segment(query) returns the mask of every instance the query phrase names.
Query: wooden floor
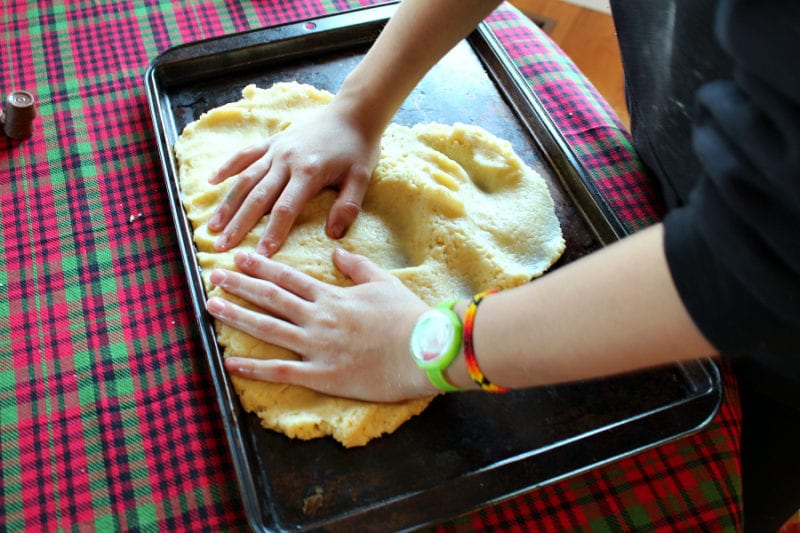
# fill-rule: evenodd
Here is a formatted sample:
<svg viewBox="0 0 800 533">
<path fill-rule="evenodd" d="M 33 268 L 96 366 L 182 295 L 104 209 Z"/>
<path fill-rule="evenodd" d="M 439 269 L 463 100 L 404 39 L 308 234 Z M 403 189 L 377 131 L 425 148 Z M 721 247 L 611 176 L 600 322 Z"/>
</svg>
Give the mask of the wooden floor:
<svg viewBox="0 0 800 533">
<path fill-rule="evenodd" d="M 523 12 L 554 20 L 554 25 L 548 31 L 551 38 L 568 54 L 578 67 L 590 80 L 609 103 L 625 124 L 629 125 L 629 118 L 625 103 L 622 68 L 613 22 L 610 15 L 578 6 L 559 0 L 509 0 Z"/>
</svg>

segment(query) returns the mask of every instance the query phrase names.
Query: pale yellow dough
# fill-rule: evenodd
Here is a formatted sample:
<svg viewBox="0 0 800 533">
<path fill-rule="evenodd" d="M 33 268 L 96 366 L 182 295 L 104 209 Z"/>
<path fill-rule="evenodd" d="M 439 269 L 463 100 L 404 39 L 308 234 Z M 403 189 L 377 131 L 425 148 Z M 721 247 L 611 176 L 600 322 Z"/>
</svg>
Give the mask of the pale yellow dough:
<svg viewBox="0 0 800 533">
<path fill-rule="evenodd" d="M 382 154 L 364 201 L 362 211 L 345 237 L 335 242 L 324 234 L 325 219 L 336 193 L 325 190 L 308 205 L 296 223 L 286 243 L 274 258 L 327 282 L 339 284 L 350 283 L 334 268 L 331 257 L 335 245 L 365 255 L 395 275 L 429 304 L 456 297 L 464 298 L 490 287 L 506 288 L 522 284 L 543 273 L 564 252 L 564 240 L 545 181 L 514 153 L 509 143 L 476 126 L 427 124 L 410 128 L 392 124 L 382 139 Z M 198 259 L 209 295 L 221 293 L 207 278 L 215 267 L 233 268 L 233 251 L 219 254 L 212 249 L 213 238 L 206 225 L 233 180 L 212 187 L 207 179 L 237 150 L 285 129 L 297 118 L 328 103 L 333 95 L 310 86 L 293 83 L 279 83 L 266 90 L 251 85 L 244 88 L 243 99 L 209 111 L 187 126 L 175 145 L 183 203 L 193 227 Z M 370 440 L 397 429 L 405 421 L 424 410 L 432 398 L 393 404 L 381 404 L 330 397 L 301 387 L 232 378 L 245 410 L 258 414 L 263 426 L 295 438 L 309 439 L 330 435 L 347 447 L 364 445 Z M 233 354 L 259 358 L 294 358 L 292 353 L 216 323 L 217 339 L 226 356 Z M 267 215 L 238 248 L 253 249 L 265 227 Z"/>
</svg>

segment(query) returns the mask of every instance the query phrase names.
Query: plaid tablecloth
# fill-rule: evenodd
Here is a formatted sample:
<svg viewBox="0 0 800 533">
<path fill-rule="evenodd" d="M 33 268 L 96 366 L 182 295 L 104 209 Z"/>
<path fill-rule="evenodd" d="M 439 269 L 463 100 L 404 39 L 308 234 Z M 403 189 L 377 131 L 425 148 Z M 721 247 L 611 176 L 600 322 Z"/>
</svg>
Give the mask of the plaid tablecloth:
<svg viewBox="0 0 800 533">
<path fill-rule="evenodd" d="M 146 65 L 163 50 L 180 43 L 344 10 L 371 3 L 339 0 L 249 2 L 245 0 L 24 2 L 7 0 L 0 5 L 0 92 L 25 89 L 36 95 L 40 112 L 34 137 L 18 143 L 0 135 L 0 523 L 0 531 L 73 530 L 234 530 L 247 528 L 208 371 L 203 359 L 155 147 L 143 82 Z M 582 529 L 605 531 L 737 530 L 741 522 L 738 450 L 739 412 L 735 383 L 724 367 L 725 393 L 720 412 L 704 431 L 442 524 L 442 531 L 485 529 L 559 531 Z M 646 226 L 659 218 L 660 207 L 631 152 L 628 136 L 603 100 L 550 40 L 518 12 L 506 4 L 491 16 L 491 25 L 594 176 L 601 191 L 630 230 Z"/>
</svg>

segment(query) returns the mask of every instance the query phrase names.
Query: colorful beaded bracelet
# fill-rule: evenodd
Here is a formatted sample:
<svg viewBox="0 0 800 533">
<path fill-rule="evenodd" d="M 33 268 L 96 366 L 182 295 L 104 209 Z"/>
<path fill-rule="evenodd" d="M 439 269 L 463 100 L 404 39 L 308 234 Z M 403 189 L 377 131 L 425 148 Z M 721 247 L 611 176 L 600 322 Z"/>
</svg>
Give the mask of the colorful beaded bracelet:
<svg viewBox="0 0 800 533">
<path fill-rule="evenodd" d="M 475 354 L 473 342 L 473 336 L 474 322 L 477 309 L 481 302 L 486 296 L 499 292 L 498 289 L 490 289 L 473 296 L 472 300 L 465 313 L 463 323 L 463 348 L 465 360 L 468 372 L 473 381 L 477 384 L 485 391 L 498 393 L 509 392 L 509 388 L 497 385 L 488 380 L 479 367 Z"/>
</svg>

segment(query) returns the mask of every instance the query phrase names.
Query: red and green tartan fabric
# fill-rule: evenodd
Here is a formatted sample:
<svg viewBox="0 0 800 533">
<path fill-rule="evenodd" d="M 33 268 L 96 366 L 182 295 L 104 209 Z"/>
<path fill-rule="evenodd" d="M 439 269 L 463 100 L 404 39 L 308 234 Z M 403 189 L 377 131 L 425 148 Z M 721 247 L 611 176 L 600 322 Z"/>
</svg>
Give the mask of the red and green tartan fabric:
<svg viewBox="0 0 800 533">
<path fill-rule="evenodd" d="M 5 2 L 1 12 L 0 91 L 29 90 L 40 104 L 34 137 L 18 143 L 0 135 L 0 491 L 0 531 L 75 530 L 243 530 L 247 528 L 208 371 L 203 359 L 156 150 L 143 81 L 148 62 L 169 47 L 195 40 L 342 11 L 379 2 L 277 0 L 270 2 L 85 0 L 70 2 Z M 440 530 L 608 531 L 739 530 L 741 523 L 738 441 L 740 426 L 736 384 L 726 370 L 724 400 L 718 414 L 703 431 L 442 524 Z M 510 5 L 504 5 L 489 19 L 493 28 L 596 180 L 599 188 L 629 230 L 645 226 L 659 219 L 660 207 L 632 152 L 627 134 L 604 101 L 568 59 L 544 34 Z"/>
</svg>

